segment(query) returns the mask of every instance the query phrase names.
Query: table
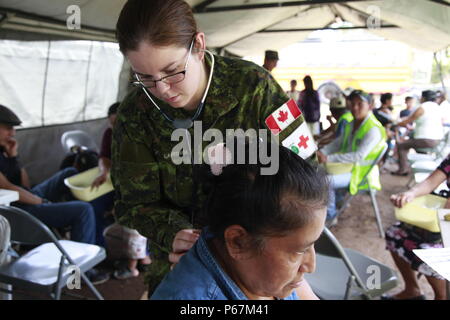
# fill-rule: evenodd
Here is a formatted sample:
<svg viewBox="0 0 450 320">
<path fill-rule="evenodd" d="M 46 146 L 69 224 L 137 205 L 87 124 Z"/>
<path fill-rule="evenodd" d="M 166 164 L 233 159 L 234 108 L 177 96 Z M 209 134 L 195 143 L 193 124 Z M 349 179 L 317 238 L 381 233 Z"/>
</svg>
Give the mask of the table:
<svg viewBox="0 0 450 320">
<path fill-rule="evenodd" d="M 0 190 L 0 205 L 4 205 L 9 206 L 10 204 L 11 203 L 16 201 L 19 200 L 19 193 L 16 191 L 1 189 Z M 7 293 L 1 292 L 0 293 L 0 300 L 12 300 L 12 295 Z M 11 286 L 9 285 L 0 284 L 0 287 L 5 288 L 3 289 L 11 290 Z"/>
<path fill-rule="evenodd" d="M 443 246 L 446 248 L 450 248 L 450 221 L 445 221 L 444 219 L 444 215 L 449 214 L 450 214 L 450 209 L 439 209 L 438 211 L 438 215 L 441 232 L 442 242 L 443 240 Z M 450 300 L 450 283 L 448 280 L 447 283 L 447 300 Z"/>
</svg>

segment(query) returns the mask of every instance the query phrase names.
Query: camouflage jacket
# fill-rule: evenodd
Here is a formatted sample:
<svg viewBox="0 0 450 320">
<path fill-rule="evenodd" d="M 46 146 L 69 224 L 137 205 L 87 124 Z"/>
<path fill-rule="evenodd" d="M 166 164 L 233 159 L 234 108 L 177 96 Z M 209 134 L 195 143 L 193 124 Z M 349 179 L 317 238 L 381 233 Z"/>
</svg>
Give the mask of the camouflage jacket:
<svg viewBox="0 0 450 320">
<path fill-rule="evenodd" d="M 201 189 L 193 181 L 193 166 L 189 164 L 174 165 L 170 156 L 173 147 L 180 142 L 171 140 L 172 126 L 147 98 L 141 89 L 135 88 L 120 105 L 113 133 L 112 156 L 112 178 L 116 193 L 115 213 L 119 223 L 138 230 L 142 234 L 150 239 L 152 250 L 158 249 L 167 254 L 170 250 L 174 234 L 184 228 L 199 227 L 199 223 L 190 216 L 192 208 L 200 209 L 201 203 L 205 199 L 207 191 Z M 268 71 L 248 61 L 215 56 L 216 61 L 212 80 L 203 111 L 198 120 L 202 121 L 203 128 L 217 128 L 225 135 L 225 129 L 266 129 L 265 119 L 289 99 L 286 94 Z M 182 109 L 175 109 L 152 96 L 158 106 L 173 118 L 186 118 L 192 116 Z M 290 127 L 280 133 L 280 141 L 305 121 L 301 115 Z M 193 137 L 193 128 L 190 132 Z"/>
</svg>

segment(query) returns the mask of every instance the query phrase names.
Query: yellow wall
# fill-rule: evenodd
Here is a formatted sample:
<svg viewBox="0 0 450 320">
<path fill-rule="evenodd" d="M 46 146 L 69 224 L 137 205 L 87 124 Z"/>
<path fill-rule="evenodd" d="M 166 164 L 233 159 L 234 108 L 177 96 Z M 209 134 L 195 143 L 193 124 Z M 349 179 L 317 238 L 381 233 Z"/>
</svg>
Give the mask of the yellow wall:
<svg viewBox="0 0 450 320">
<path fill-rule="evenodd" d="M 275 78 L 285 90 L 289 90 L 291 79 L 296 79 L 298 83 L 297 89 L 302 91 L 303 87 L 302 79 L 305 75 L 309 74 L 312 78 L 316 89 L 324 82 L 332 80 L 338 84 L 342 90 L 348 87 L 356 89 L 362 89 L 368 92 L 380 93 L 385 92 L 400 93 L 402 89 L 411 86 L 412 72 L 410 65 L 402 67 L 363 67 L 359 68 L 355 67 L 331 68 L 324 67 L 306 68 L 275 68 L 272 72 Z"/>
</svg>

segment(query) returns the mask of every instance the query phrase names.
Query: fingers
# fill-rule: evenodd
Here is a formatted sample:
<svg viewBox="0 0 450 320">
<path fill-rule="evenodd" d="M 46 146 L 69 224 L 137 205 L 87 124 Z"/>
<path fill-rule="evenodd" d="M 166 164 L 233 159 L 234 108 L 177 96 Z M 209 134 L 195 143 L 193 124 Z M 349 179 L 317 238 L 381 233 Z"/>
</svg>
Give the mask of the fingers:
<svg viewBox="0 0 450 320">
<path fill-rule="evenodd" d="M 173 252 L 175 253 L 179 253 L 187 251 L 191 248 L 198 239 L 201 231 L 196 229 L 185 229 L 178 232 L 175 237 L 172 245 L 173 247 Z"/>
<path fill-rule="evenodd" d="M 172 263 L 172 267 L 171 267 L 172 269 L 174 265 L 178 263 L 181 258 L 185 253 L 173 253 L 173 252 L 169 254 L 169 262 Z"/>
<path fill-rule="evenodd" d="M 99 188 L 106 180 L 106 177 L 101 176 L 97 177 L 92 183 L 91 186 L 91 190 L 95 188 Z"/>
<path fill-rule="evenodd" d="M 176 234 L 174 241 L 177 240 L 181 240 L 194 242 L 198 240 L 199 236 L 200 236 L 201 230 L 197 229 L 183 229 Z"/>
<path fill-rule="evenodd" d="M 402 207 L 401 195 L 397 194 L 393 194 L 395 195 L 391 195 L 390 199 L 393 205 L 400 208 Z"/>
<path fill-rule="evenodd" d="M 400 193 L 402 194 L 395 194 L 390 197 L 391 202 L 396 206 L 396 207 L 401 208 L 406 204 L 412 200 L 412 198 L 409 194 L 405 193 Z"/>
</svg>

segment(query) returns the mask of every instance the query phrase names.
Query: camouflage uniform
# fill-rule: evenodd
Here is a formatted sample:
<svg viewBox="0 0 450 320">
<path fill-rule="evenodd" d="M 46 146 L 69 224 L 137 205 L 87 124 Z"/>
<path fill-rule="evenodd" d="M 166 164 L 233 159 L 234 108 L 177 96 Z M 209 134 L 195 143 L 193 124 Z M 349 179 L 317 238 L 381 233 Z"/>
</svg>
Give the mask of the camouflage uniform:
<svg viewBox="0 0 450 320">
<path fill-rule="evenodd" d="M 170 156 L 173 147 L 180 142 L 171 142 L 172 126 L 150 102 L 141 89 L 135 88 L 124 100 L 119 108 L 113 133 L 112 156 L 112 177 L 116 192 L 115 212 L 119 223 L 137 230 L 149 240 L 153 260 L 147 278 L 151 290 L 155 288 L 169 269 L 168 257 L 175 234 L 182 229 L 202 226 L 198 213 L 199 206 L 206 197 L 207 191 L 202 189 L 193 178 L 193 166 L 189 164 L 174 165 Z M 289 99 L 284 91 L 266 70 L 248 61 L 215 56 L 216 62 L 210 89 L 206 99 L 204 109 L 198 120 L 202 121 L 204 131 L 210 128 L 218 129 L 225 135 L 225 129 L 266 129 L 265 119 Z M 174 109 L 162 101 L 154 98 L 160 107 L 173 118 L 186 118 L 192 116 L 183 109 Z M 280 133 L 280 141 L 286 137 L 305 120 L 300 115 L 290 127 Z M 211 142 L 202 142 L 204 147 Z M 190 132 L 193 138 L 193 127 Z"/>
</svg>

